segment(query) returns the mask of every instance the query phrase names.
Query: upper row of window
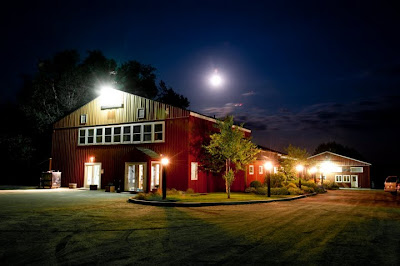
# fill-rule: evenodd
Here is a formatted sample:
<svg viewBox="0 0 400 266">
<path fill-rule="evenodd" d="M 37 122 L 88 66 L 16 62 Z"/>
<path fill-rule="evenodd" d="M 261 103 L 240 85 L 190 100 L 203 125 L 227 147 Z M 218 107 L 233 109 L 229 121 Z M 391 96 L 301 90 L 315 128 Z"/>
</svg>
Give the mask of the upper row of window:
<svg viewBox="0 0 400 266">
<path fill-rule="evenodd" d="M 164 142 L 165 132 L 165 122 L 153 122 L 151 123 L 139 123 L 123 125 L 113 126 L 100 126 L 96 127 L 84 128 L 79 129 L 78 145 L 90 145 L 113 144 L 118 144 L 141 143 Z"/>
</svg>

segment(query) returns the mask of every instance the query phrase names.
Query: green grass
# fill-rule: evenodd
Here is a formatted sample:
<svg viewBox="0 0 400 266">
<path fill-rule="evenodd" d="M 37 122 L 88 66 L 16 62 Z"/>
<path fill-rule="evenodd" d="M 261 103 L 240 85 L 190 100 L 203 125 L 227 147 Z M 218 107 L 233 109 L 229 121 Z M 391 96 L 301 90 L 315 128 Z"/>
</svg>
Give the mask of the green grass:
<svg viewBox="0 0 400 266">
<path fill-rule="evenodd" d="M 271 197 L 267 197 L 266 195 L 258 195 L 251 193 L 246 193 L 232 192 L 229 200 L 227 197 L 227 193 L 219 193 L 195 194 L 171 195 L 167 195 L 167 200 L 171 200 L 181 202 L 218 202 L 241 201 L 264 200 L 270 200 L 282 198 L 293 197 L 289 195 L 271 195 Z"/>
<path fill-rule="evenodd" d="M 398 237 L 400 233 L 400 198 L 381 191 L 358 191 L 340 190 L 298 200 L 260 204 L 190 208 L 173 208 L 137 205 L 126 202 L 130 194 L 106 193 L 102 191 L 56 190 L 0 191 L 0 260 L 2 265 L 80 265 L 84 264 L 119 265 L 253 265 L 400 265 L 400 243 Z"/>
</svg>

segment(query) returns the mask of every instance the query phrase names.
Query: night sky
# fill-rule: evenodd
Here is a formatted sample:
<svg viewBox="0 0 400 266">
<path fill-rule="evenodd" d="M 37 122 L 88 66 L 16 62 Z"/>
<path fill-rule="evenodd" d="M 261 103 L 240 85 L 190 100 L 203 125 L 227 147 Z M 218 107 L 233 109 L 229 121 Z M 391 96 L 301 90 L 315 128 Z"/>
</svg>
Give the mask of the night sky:
<svg viewBox="0 0 400 266">
<path fill-rule="evenodd" d="M 34 74 L 38 60 L 50 57 L 55 53 L 67 49 L 78 49 L 83 58 L 87 50 L 100 49 L 107 57 L 116 59 L 120 63 L 130 60 L 152 65 L 157 68 L 157 76 L 191 101 L 191 110 L 205 114 L 220 117 L 227 114 L 234 114 L 236 120 L 253 130 L 254 142 L 281 151 L 290 144 L 307 148 L 311 153 L 321 142 L 334 141 L 352 147 L 362 153 L 368 162 L 380 164 L 387 160 L 397 165 L 400 133 L 400 87 L 400 11 L 395 5 L 361 1 L 320 1 L 316 2 L 288 1 L 185 1 L 54 1 L 13 1 L 12 6 L 2 7 L 1 16 L 1 73 L 3 82 L 0 94 L 2 102 L 15 100 L 22 73 Z M 224 81 L 221 87 L 211 87 L 209 77 L 216 69 Z"/>
</svg>

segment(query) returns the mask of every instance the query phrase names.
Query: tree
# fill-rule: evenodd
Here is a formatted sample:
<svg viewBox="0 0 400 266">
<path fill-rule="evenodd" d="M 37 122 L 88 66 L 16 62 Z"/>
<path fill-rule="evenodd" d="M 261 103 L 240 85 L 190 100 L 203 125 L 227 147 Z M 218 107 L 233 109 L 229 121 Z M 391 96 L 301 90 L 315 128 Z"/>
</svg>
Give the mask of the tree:
<svg viewBox="0 0 400 266">
<path fill-rule="evenodd" d="M 230 188 L 235 178 L 235 171 L 244 170 L 246 165 L 255 160 L 256 156 L 260 151 L 255 144 L 251 142 L 250 138 L 246 138 L 243 132 L 240 128 L 243 124 L 238 127 L 233 125 L 233 116 L 229 116 L 223 121 L 218 121 L 216 126 L 219 130 L 219 132 L 215 133 L 210 136 L 210 144 L 205 147 L 209 154 L 215 158 L 215 163 L 218 167 L 221 161 L 225 161 L 225 173 L 223 176 L 224 180 L 225 178 L 226 190 L 229 199 L 230 197 Z M 218 170 L 221 171 L 222 167 Z"/>
<path fill-rule="evenodd" d="M 365 160 L 363 156 L 356 150 L 353 148 L 337 143 L 333 141 L 333 142 L 322 143 L 318 145 L 313 154 L 314 155 L 327 151 L 328 151 L 353 158 L 361 160 Z"/>
<path fill-rule="evenodd" d="M 306 149 L 303 149 L 299 147 L 294 146 L 290 144 L 285 150 L 287 154 L 287 156 L 283 157 L 280 162 L 281 166 L 282 166 L 281 170 L 286 177 L 286 181 L 295 177 L 296 177 L 296 172 L 295 167 L 300 164 L 304 166 L 308 165 L 307 164 L 307 159 L 309 155 Z"/>
<path fill-rule="evenodd" d="M 189 107 L 190 103 L 188 99 L 189 98 L 184 97 L 184 96 L 177 93 L 170 87 L 168 88 L 164 81 L 161 80 L 159 84 L 159 94 L 156 99 L 156 100 L 161 102 L 167 104 L 184 109 L 186 109 Z"/>
</svg>

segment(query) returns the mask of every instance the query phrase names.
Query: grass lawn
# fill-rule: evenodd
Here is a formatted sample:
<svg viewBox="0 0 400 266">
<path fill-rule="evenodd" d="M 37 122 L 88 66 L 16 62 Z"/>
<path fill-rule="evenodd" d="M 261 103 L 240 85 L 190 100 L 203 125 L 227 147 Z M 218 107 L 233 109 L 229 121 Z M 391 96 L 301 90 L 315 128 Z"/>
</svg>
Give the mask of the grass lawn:
<svg viewBox="0 0 400 266">
<path fill-rule="evenodd" d="M 0 265 L 70 265 L 93 264 L 127 265 L 206 265 L 213 264 L 230 265 L 396 265 L 400 265 L 400 198 L 381 191 L 361 191 L 339 190 L 297 200 L 262 204 L 184 208 L 146 206 L 126 203 L 131 194 L 107 193 L 100 191 L 56 190 L 41 190 L 7 191 L 1 190 L 0 195 Z"/>
<path fill-rule="evenodd" d="M 271 195 L 271 197 L 267 197 L 266 195 L 258 195 L 251 193 L 246 193 L 232 192 L 229 200 L 226 193 L 221 192 L 221 193 L 196 194 L 170 195 L 167 194 L 167 200 L 171 200 L 179 202 L 226 202 L 240 201 L 263 200 L 270 200 L 282 198 L 293 197 L 293 195 Z"/>
</svg>

